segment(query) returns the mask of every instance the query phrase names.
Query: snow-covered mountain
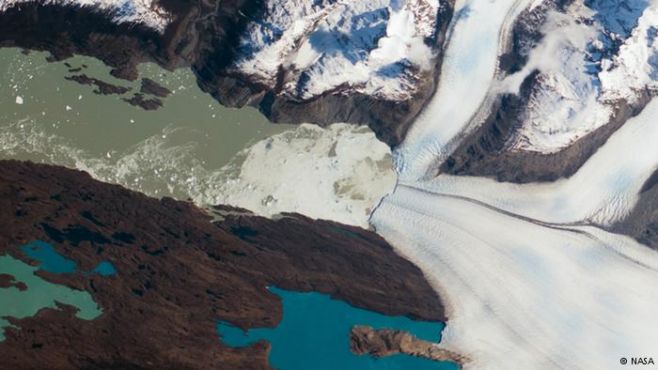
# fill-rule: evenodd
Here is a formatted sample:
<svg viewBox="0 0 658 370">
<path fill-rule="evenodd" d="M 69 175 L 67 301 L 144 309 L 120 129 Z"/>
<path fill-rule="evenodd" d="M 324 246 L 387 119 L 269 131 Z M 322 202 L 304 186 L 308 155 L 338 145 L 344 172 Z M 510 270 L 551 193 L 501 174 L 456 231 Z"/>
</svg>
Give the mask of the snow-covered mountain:
<svg viewBox="0 0 658 370">
<path fill-rule="evenodd" d="M 512 31 L 513 40 L 490 92 L 495 97 L 481 107 L 476 118 L 460 131 L 461 136 L 471 136 L 443 155 L 442 171 L 457 174 L 494 176 L 501 180 L 523 182 L 548 180 L 571 176 L 626 120 L 639 113 L 656 92 L 656 55 L 654 30 L 657 24 L 655 3 L 644 1 L 574 1 L 537 1 L 518 16 Z"/>
<path fill-rule="evenodd" d="M 542 39 L 537 46 L 528 53 L 528 62 L 522 71 L 509 77 L 517 91 L 520 80 L 536 70 L 540 72 L 525 108 L 520 113 L 521 127 L 510 140 L 509 145 L 511 150 L 551 153 L 557 152 L 609 122 L 621 100 L 632 105 L 638 103 L 638 89 L 651 88 L 651 73 L 652 41 L 648 41 L 650 23 L 656 23 L 656 16 L 646 1 L 616 2 L 597 1 L 581 2 L 575 1 L 563 11 L 550 10 L 545 22 L 541 25 Z"/>
<path fill-rule="evenodd" d="M 219 74 L 219 78 L 206 86 L 221 102 L 231 105 L 255 104 L 272 119 L 285 122 L 311 122 L 322 124 L 345 122 L 370 125 L 380 139 L 391 145 L 397 145 L 402 139 L 411 122 L 434 90 L 440 68 L 442 49 L 452 11 L 452 0 L 394 0 L 356 1 L 334 0 L 315 1 L 299 0 L 274 0 L 266 2 L 263 8 L 247 22 L 236 42 L 233 60 Z"/>
<path fill-rule="evenodd" d="M 76 8 L 86 8 L 87 10 L 107 15 L 114 22 L 118 24 L 136 24 L 143 25 L 158 32 L 163 32 L 169 24 L 173 18 L 172 14 L 159 5 L 157 0 L 134 0 L 130 1 L 120 0 L 4 0 L 0 2 L 0 13 L 4 12 L 11 8 L 20 8 L 23 4 L 33 3 L 40 4 L 44 6 L 54 6 Z"/>
<path fill-rule="evenodd" d="M 231 70 L 272 89 L 279 88 L 282 94 L 301 101 L 334 91 L 346 94 L 358 92 L 391 100 L 409 100 L 417 90 L 421 77 L 432 75 L 433 61 L 437 54 L 437 34 L 440 11 L 448 6 L 446 0 L 422 0 L 400 1 L 393 0 L 355 1 L 336 0 L 326 1 L 288 0 L 267 1 L 266 12 L 248 24 L 240 40 L 238 57 Z"/>
</svg>

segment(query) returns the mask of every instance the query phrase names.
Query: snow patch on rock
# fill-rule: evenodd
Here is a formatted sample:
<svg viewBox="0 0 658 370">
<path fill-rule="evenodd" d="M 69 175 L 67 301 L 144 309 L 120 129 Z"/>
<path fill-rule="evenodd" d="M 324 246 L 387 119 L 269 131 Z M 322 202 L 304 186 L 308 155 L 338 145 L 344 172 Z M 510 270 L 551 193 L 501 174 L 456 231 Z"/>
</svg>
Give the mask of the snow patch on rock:
<svg viewBox="0 0 658 370">
<path fill-rule="evenodd" d="M 155 0 L 2 0 L 0 3 L 0 13 L 5 11 L 10 8 L 18 7 L 22 4 L 33 3 L 37 3 L 43 5 L 51 5 L 71 7 L 79 7 L 88 8 L 101 13 L 105 13 L 109 15 L 113 22 L 120 24 L 125 23 L 136 24 L 140 24 L 162 33 L 165 29 L 172 19 L 172 15 L 159 6 Z"/>
<path fill-rule="evenodd" d="M 599 75 L 603 91 L 602 98 L 609 101 L 624 99 L 634 102 L 639 93 L 643 90 L 648 90 L 654 93 L 658 91 L 658 4 L 654 4 L 645 10 L 632 34 L 622 45 L 618 54 L 610 61 L 603 65 L 604 69 Z"/>
</svg>

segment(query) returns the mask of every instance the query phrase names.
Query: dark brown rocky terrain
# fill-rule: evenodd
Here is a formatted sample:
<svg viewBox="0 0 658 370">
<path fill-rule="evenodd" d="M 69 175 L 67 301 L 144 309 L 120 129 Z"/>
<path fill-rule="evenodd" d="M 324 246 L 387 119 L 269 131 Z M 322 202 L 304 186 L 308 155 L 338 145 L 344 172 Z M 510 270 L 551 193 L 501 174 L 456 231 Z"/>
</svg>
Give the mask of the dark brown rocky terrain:
<svg viewBox="0 0 658 370">
<path fill-rule="evenodd" d="M 74 318 L 74 308 L 44 309 L 33 317 L 12 321 L 16 328 L 6 328 L 6 340 L 0 343 L 0 362 L 3 368 L 170 369 L 268 369 L 267 358 L 269 343 L 262 342 L 243 348 L 232 348 L 220 343 L 215 326 L 219 319 L 243 328 L 276 326 L 283 314 L 280 299 L 265 288 L 272 285 L 291 290 L 322 292 L 356 306 L 392 315 L 403 315 L 426 320 L 445 320 L 441 302 L 418 268 L 397 255 L 384 240 L 372 232 L 327 221 L 317 221 L 295 214 L 288 214 L 276 221 L 237 212 L 225 212 L 224 220 L 213 223 L 206 213 L 189 203 L 166 199 L 158 200 L 116 186 L 98 182 L 85 173 L 64 168 L 13 161 L 0 161 L 0 254 L 9 254 L 30 263 L 18 248 L 35 239 L 51 243 L 59 253 L 75 261 L 82 271 L 88 271 L 104 259 L 116 266 L 117 274 L 111 278 L 79 273 L 65 274 L 38 273 L 46 280 L 89 292 L 104 311 L 96 320 L 86 321 Z M 11 277 L 1 277 L 2 285 L 12 284 Z"/>
<path fill-rule="evenodd" d="M 384 357 L 399 354 L 405 354 L 437 361 L 450 361 L 463 364 L 469 360 L 465 356 L 440 348 L 434 343 L 419 339 L 409 333 L 404 331 L 385 329 L 376 330 L 371 327 L 365 326 L 354 326 L 350 333 L 350 348 L 353 353 L 360 355 L 368 354 L 377 357 Z"/>
<path fill-rule="evenodd" d="M 140 107 L 145 110 L 156 110 L 163 106 L 162 100 L 155 98 L 147 98 L 144 94 L 140 93 L 136 93 L 129 98 L 122 98 L 122 100 L 134 106 Z"/>
<path fill-rule="evenodd" d="M 0 273 L 0 288 L 3 288 L 16 287 L 18 290 L 23 291 L 27 290 L 27 287 L 25 283 L 17 281 L 15 281 L 15 279 L 12 275 L 8 274 Z"/>
</svg>

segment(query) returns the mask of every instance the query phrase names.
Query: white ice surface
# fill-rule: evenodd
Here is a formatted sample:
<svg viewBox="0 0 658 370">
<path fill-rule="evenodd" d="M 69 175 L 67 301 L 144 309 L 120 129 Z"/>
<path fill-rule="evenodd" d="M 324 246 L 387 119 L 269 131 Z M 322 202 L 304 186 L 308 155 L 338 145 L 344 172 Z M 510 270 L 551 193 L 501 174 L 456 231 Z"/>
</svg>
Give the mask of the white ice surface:
<svg viewBox="0 0 658 370">
<path fill-rule="evenodd" d="M 294 130 L 282 133 L 260 142 L 249 148 L 237 174 L 199 201 L 208 204 L 228 204 L 246 208 L 264 216 L 272 216 L 282 212 L 297 212 L 313 218 L 329 219 L 344 223 L 368 228 L 368 215 L 383 196 L 391 192 L 395 184 L 395 174 L 391 164 L 390 148 L 378 141 L 370 129 L 344 124 L 335 124 L 326 129 L 306 124 Z M 221 184 L 222 178 L 218 178 L 214 183 Z"/>
<path fill-rule="evenodd" d="M 462 196 L 477 200 L 503 210 L 527 217 L 547 222 L 560 223 L 592 222 L 601 225 L 608 225 L 620 219 L 632 210 L 637 201 L 639 191 L 646 180 L 658 167 L 658 124 L 658 100 L 652 100 L 638 116 L 630 119 L 573 175 L 569 178 L 550 183 L 524 184 L 503 183 L 486 178 L 441 175 L 431 181 L 414 183 L 415 186 L 435 192 Z"/>
<path fill-rule="evenodd" d="M 658 285 L 652 283 L 658 280 L 658 254 L 628 238 L 595 230 L 591 232 L 546 227 L 511 216 L 466 200 L 443 196 L 400 185 L 373 214 L 372 225 L 403 254 L 422 269 L 447 303 L 449 320 L 440 346 L 468 355 L 473 361 L 466 364 L 465 369 L 623 369 L 619 362 L 621 357 L 642 356 L 658 358 L 658 315 Z"/>
<path fill-rule="evenodd" d="M 172 15 L 168 13 L 151 0 L 0 0 L 0 13 L 5 11 L 10 8 L 15 7 L 28 3 L 37 3 L 45 5 L 52 5 L 89 8 L 100 13 L 107 13 L 115 23 L 128 23 L 141 24 L 151 28 L 159 32 L 163 32 L 172 19 Z"/>
</svg>

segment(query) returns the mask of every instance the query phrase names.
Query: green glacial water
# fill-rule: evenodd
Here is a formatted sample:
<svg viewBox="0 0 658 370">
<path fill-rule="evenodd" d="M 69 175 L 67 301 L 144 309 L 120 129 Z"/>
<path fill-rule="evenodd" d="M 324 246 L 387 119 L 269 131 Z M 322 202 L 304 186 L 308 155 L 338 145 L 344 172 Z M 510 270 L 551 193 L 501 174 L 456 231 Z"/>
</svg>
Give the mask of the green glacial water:
<svg viewBox="0 0 658 370">
<path fill-rule="evenodd" d="M 15 282 L 22 282 L 27 286 L 27 290 L 21 291 L 17 287 L 0 288 L 0 341 L 5 339 L 4 329 L 11 324 L 4 317 L 12 317 L 18 319 L 34 316 L 41 309 L 56 307 L 57 302 L 76 307 L 79 311 L 75 314 L 79 319 L 91 320 L 99 316 L 102 312 L 99 307 L 88 292 L 75 290 L 62 285 L 51 283 L 34 274 L 40 267 L 33 266 L 7 255 L 2 255 L 0 259 L 0 273 L 13 276 Z"/>
<path fill-rule="evenodd" d="M 34 274 L 38 270 L 59 274 L 71 274 L 75 273 L 94 274 L 107 278 L 116 274 L 116 270 L 110 261 L 102 261 L 90 272 L 79 271 L 75 262 L 58 253 L 51 244 L 37 240 L 20 247 L 21 252 L 31 259 L 38 263 L 36 267 L 7 255 L 0 256 L 0 274 L 6 274 L 12 276 L 14 284 L 21 282 L 26 285 L 27 289 L 22 291 L 16 287 L 0 288 L 0 341 L 4 339 L 4 328 L 11 324 L 3 317 L 7 316 L 19 319 L 35 315 L 40 310 L 46 308 L 55 308 L 57 302 L 73 306 L 79 310 L 76 316 L 81 319 L 91 320 L 99 316 L 102 312 L 88 292 L 75 290 L 62 285 L 51 283 Z"/>
<path fill-rule="evenodd" d="M 18 49 L 0 49 L 0 159 L 14 158 L 61 165 L 86 170 L 99 179 L 124 185 L 154 196 L 164 195 L 187 199 L 189 195 L 184 183 L 197 172 L 217 171 L 249 144 L 289 129 L 290 125 L 271 124 L 254 108 L 235 109 L 223 107 L 196 86 L 195 78 L 190 70 L 166 71 L 154 64 L 140 65 L 140 77 L 148 77 L 171 90 L 173 94 L 163 100 L 165 106 L 155 111 L 146 111 L 122 101 L 122 97 L 129 98 L 140 89 L 140 80 L 129 82 L 112 78 L 107 67 L 95 59 L 77 56 L 66 61 L 74 68 L 83 68 L 77 72 L 69 72 L 64 62 L 48 63 L 45 59 L 48 53 L 34 52 L 24 56 Z M 93 86 L 80 85 L 63 77 L 82 73 L 116 85 L 132 87 L 132 91 L 124 95 L 96 95 Z"/>
</svg>

